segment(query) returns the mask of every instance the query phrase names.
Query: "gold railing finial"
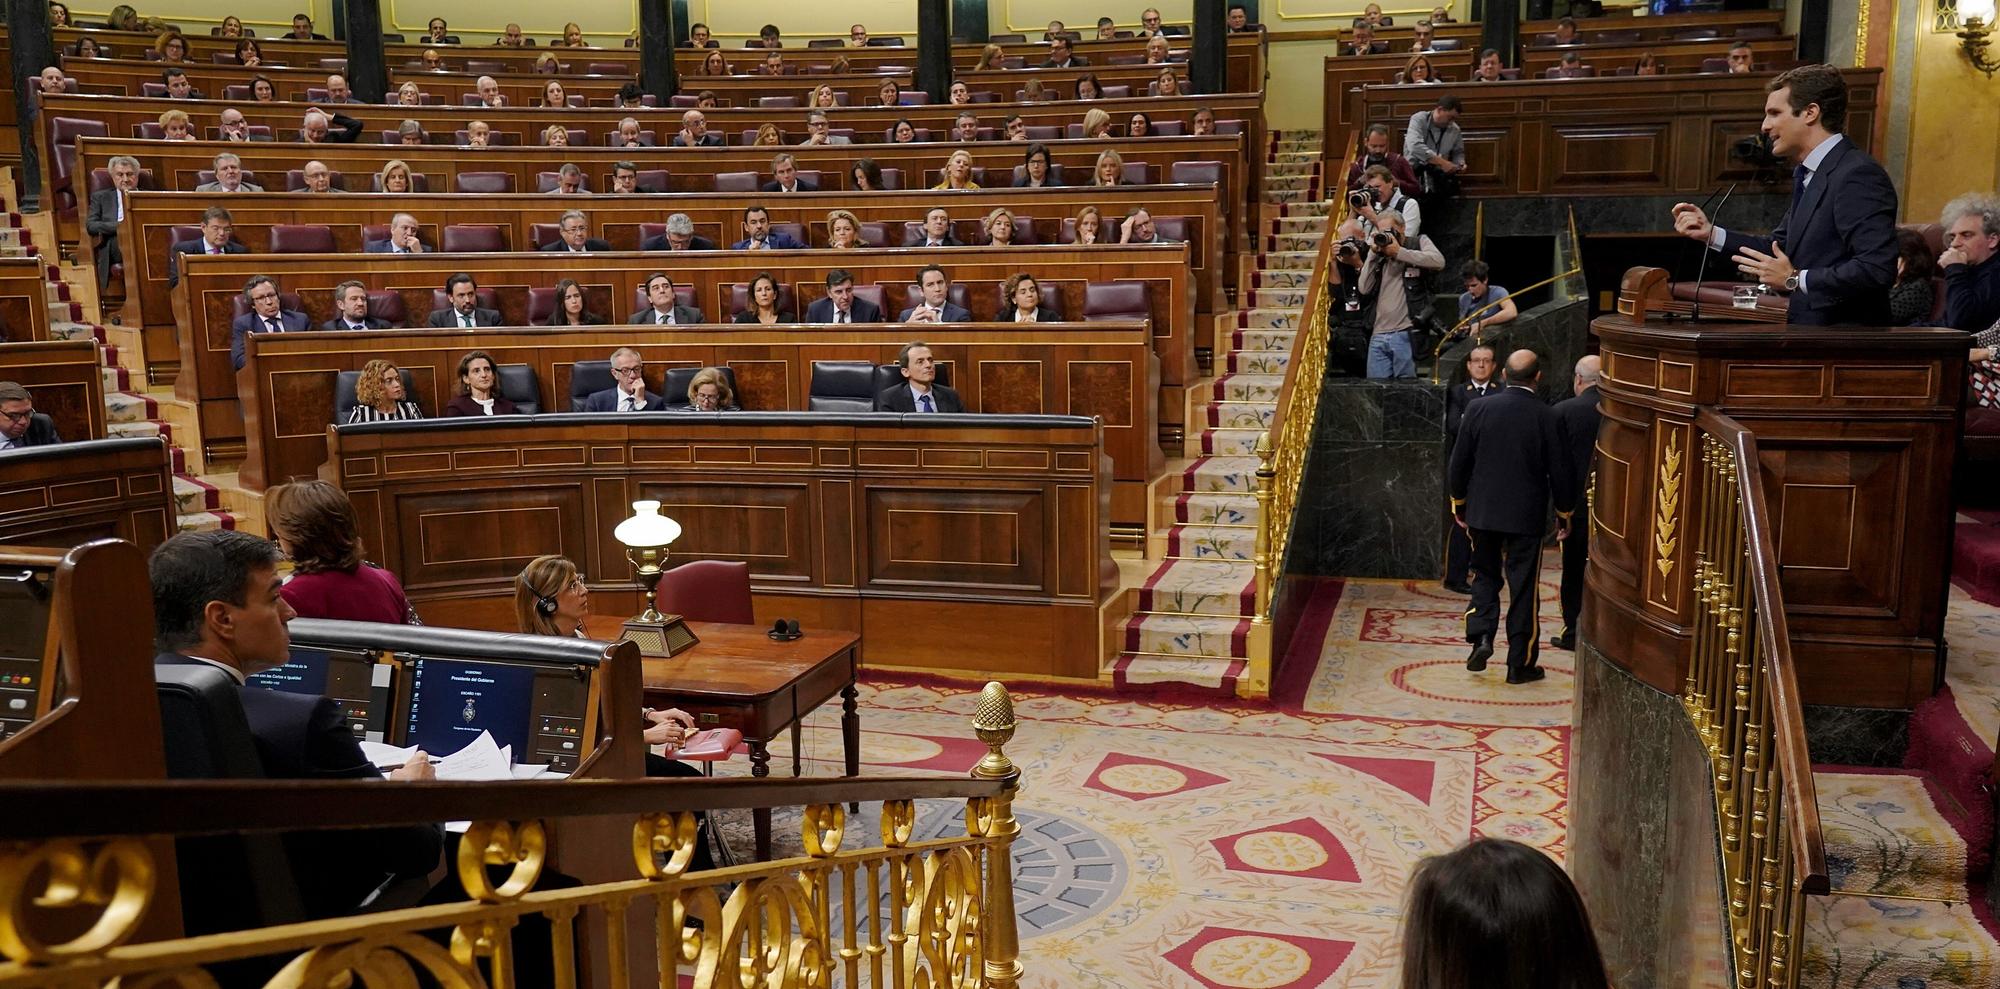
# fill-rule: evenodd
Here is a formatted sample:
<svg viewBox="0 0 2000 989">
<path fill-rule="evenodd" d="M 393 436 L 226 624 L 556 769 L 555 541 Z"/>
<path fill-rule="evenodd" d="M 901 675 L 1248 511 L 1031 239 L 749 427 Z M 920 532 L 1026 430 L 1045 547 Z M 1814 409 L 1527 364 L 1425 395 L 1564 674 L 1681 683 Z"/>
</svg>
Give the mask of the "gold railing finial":
<svg viewBox="0 0 2000 989">
<path fill-rule="evenodd" d="M 978 738 L 990 749 L 974 769 L 973 776 L 981 778 L 1002 778 L 1016 773 L 1015 767 L 1004 751 L 1005 745 L 1012 739 L 1017 729 L 1011 696 L 1002 683 L 990 680 L 982 690 L 973 721 L 973 727 Z"/>
</svg>

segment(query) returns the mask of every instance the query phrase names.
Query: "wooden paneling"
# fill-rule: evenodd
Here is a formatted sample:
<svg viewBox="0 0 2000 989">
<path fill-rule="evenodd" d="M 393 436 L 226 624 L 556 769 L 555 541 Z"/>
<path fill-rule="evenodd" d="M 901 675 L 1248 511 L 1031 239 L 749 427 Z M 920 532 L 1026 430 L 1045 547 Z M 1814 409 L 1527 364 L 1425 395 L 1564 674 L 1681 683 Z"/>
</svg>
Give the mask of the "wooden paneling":
<svg viewBox="0 0 2000 989">
<path fill-rule="evenodd" d="M 1745 175 L 1744 165 L 1730 161 L 1729 150 L 1738 139 L 1757 136 L 1769 73 L 1746 75 L 1706 74 L 1415 86 L 1368 86 L 1358 95 L 1360 110 L 1352 127 L 1329 131 L 1329 142 L 1370 123 L 1389 125 L 1398 147 L 1412 115 L 1434 106 L 1440 94 L 1458 95 L 1465 106 L 1458 122 L 1466 135 L 1468 168 L 1462 180 L 1467 197 L 1703 194 Z M 1866 149 L 1874 130 L 1880 92 L 1880 69 L 1844 69 L 1849 88 L 1848 136 Z M 1333 157 L 1344 157 L 1347 147 L 1333 148 Z M 1783 179 L 1768 190 L 1784 191 Z"/>
<path fill-rule="evenodd" d="M 176 531 L 168 447 L 160 438 L 125 438 L 68 442 L 0 454 L 0 544 L 66 548 L 101 538 L 126 539 L 146 553 Z"/>
<path fill-rule="evenodd" d="M 1143 488 L 1163 467 L 1156 417 L 1158 382 L 1147 327 L 1133 323 L 1090 323 L 1032 331 L 1009 324 L 948 324 L 928 327 L 802 328 L 718 325 L 696 334 L 626 327 L 487 329 L 471 332 L 421 330 L 255 335 L 244 374 L 223 381 L 243 386 L 247 451 L 240 478 L 252 488 L 315 474 L 326 459 L 325 427 L 332 421 L 334 376 L 383 355 L 409 371 L 416 384 L 412 398 L 434 415 L 456 394 L 456 362 L 469 350 L 484 349 L 500 364 L 525 364 L 535 370 L 545 411 L 567 411 L 569 370 L 575 360 L 602 360 L 618 345 L 642 346 L 649 386 L 658 394 L 670 367 L 729 366 L 738 374 L 739 404 L 750 410 L 805 410 L 813 361 L 865 359 L 890 364 L 903 343 L 920 334 L 951 374 L 969 411 L 988 413 L 1045 413 L 1099 417 L 1116 487 L 1114 516 L 1122 521 L 1143 521 Z M 461 452 L 453 469 L 582 466 L 588 460 L 582 447 L 550 447 L 530 451 L 507 448 Z M 693 454 L 687 447 L 647 447 L 633 451 L 636 464 L 687 464 Z M 809 449 L 788 453 L 762 447 L 753 463 L 783 456 L 809 463 Z M 995 463 L 993 468 L 1047 467 L 1037 459 L 1029 464 Z"/>
<path fill-rule="evenodd" d="M 600 307 L 622 321 L 630 312 L 642 280 L 663 266 L 659 254 L 536 255 L 533 270 L 521 270 L 522 258 L 509 255 L 427 255 L 414 258 L 371 255 L 195 256 L 185 259 L 186 273 L 176 296 L 185 300 L 189 317 L 182 343 L 183 373 L 175 388 L 182 399 L 200 404 L 205 445 L 224 456 L 249 430 L 229 360 L 229 326 L 233 303 L 251 274 L 270 274 L 288 291 L 301 292 L 315 326 L 331 316 L 330 288 L 348 279 L 402 293 L 416 323 L 428 315 L 431 296 L 453 272 L 465 271 L 498 293 L 503 317 L 509 325 L 526 326 L 526 289 L 573 277 L 591 287 Z M 1152 349 L 1159 357 L 1160 409 L 1173 408 L 1194 369 L 1191 309 L 1184 246 L 1167 247 L 1031 248 L 930 251 L 897 249 L 858 252 L 845 265 L 858 284 L 909 285 L 917 268 L 934 261 L 947 261 L 955 281 L 967 286 L 977 314 L 998 308 L 998 284 L 1014 271 L 1033 271 L 1062 292 L 1065 313 L 1080 317 L 1084 283 L 1142 279 L 1152 286 Z M 712 322 L 727 320 L 731 287 L 767 270 L 804 302 L 824 295 L 825 252 L 787 252 L 699 252 L 673 255 L 670 270 L 678 284 L 693 286 L 696 302 Z M 723 325 L 695 331 L 634 328 L 614 332 L 625 342 L 713 345 L 732 330 Z M 268 387 L 273 396 L 300 398 L 319 386 L 309 379 L 273 376 Z M 769 354 L 739 353 L 732 360 L 784 359 L 792 362 L 852 357 L 853 351 L 803 355 L 783 350 Z M 287 407 L 279 434 L 313 430 L 317 415 Z M 351 353 L 325 364 L 287 367 L 286 373 L 356 366 L 377 353 Z M 875 341 L 930 339 L 929 329 L 885 326 Z M 568 356 L 559 362 L 545 384 L 566 395 Z M 766 407 L 778 407 L 767 376 L 745 376 L 768 382 L 748 397 Z M 455 356 L 437 362 L 440 383 L 455 373 Z M 418 331 L 413 337 L 453 341 L 460 335 Z M 305 334 L 309 352 L 326 353 L 317 334 Z M 1044 395 L 1065 395 L 1066 387 L 1045 379 Z M 794 372 L 790 395 L 802 399 L 806 390 Z M 715 363 L 706 350 L 685 360 Z M 777 346 L 802 345 L 806 337 L 797 337 Z M 971 382 L 976 376 L 954 373 L 954 380 Z"/>
<path fill-rule="evenodd" d="M 685 529 L 674 556 L 747 561 L 762 608 L 788 601 L 863 634 L 869 663 L 1095 677 L 1097 609 L 1117 584 L 1099 499 L 1111 480 L 1099 467 L 1099 430 L 1076 418 L 1010 419 L 999 425 L 927 425 L 918 418 L 743 415 L 540 417 L 447 427 L 336 430 L 325 473 L 357 501 L 363 537 L 418 601 L 501 595 L 528 556 L 559 551 L 575 560 L 594 589 L 629 594 L 632 569 L 608 534 L 637 498 L 660 498 Z M 964 609 L 980 609 L 982 627 L 1008 627 L 1009 636 L 937 637 L 939 615 L 964 617 Z M 459 456 L 490 451 L 514 451 L 518 466 L 457 470 Z M 589 466 L 572 465 L 577 449 L 593 452 Z"/>
<path fill-rule="evenodd" d="M 1618 314 L 1594 321 L 1606 358 L 1593 511 L 1595 522 L 1583 631 L 1600 650 L 1661 690 L 1677 691 L 1683 674 L 1692 604 L 1688 589 L 1689 539 L 1666 540 L 1668 525 L 1682 534 L 1706 512 L 1690 479 L 1697 475 L 1700 436 L 1691 423 L 1698 407 L 1711 407 L 1748 427 L 1756 437 L 1789 629 L 1807 703 L 1904 708 L 1929 695 L 1942 671 L 1944 618 L 1953 514 L 1950 496 L 1967 337 L 1955 331 L 1830 329 L 1794 326 L 1641 324 Z M 1677 504 L 1661 494 L 1677 471 L 1681 493 Z"/>
<path fill-rule="evenodd" d="M 46 294 L 48 283 L 44 262 L 38 257 L 0 257 L 0 343 L 13 343 L 48 340 L 50 336 L 50 322 Z"/>
<path fill-rule="evenodd" d="M 105 438 L 107 431 L 103 379 L 97 344 L 92 340 L 67 341 L 42 339 L 34 342 L 0 343 L 0 380 L 12 380 L 30 389 L 35 410 L 52 416 L 59 435 L 70 441 Z"/>
</svg>

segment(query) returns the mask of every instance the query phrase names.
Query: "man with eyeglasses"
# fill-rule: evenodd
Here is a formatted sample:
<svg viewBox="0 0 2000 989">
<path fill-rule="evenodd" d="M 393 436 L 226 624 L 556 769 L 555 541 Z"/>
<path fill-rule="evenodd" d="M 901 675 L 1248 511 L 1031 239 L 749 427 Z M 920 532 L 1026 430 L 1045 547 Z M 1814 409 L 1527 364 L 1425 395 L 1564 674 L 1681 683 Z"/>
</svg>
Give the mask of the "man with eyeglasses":
<svg viewBox="0 0 2000 989">
<path fill-rule="evenodd" d="M 638 350 L 621 346 L 610 355 L 610 370 L 614 383 L 614 387 L 591 393 L 576 412 L 623 412 L 664 411 L 666 407 L 663 396 L 647 393 L 643 373 L 643 359 Z"/>
<path fill-rule="evenodd" d="M 802 142 L 802 146 L 848 145 L 852 143 L 851 138 L 843 135 L 832 134 L 828 116 L 823 112 L 815 110 L 807 114 L 808 138 Z"/>
<path fill-rule="evenodd" d="M 62 443 L 52 420 L 48 415 L 34 411 L 31 394 L 25 387 L 13 381 L 0 381 L 0 452 Z"/>
<path fill-rule="evenodd" d="M 664 233 L 647 239 L 641 245 L 641 249 L 647 251 L 707 251 L 716 249 L 715 242 L 705 237 L 695 234 L 692 220 L 684 213 L 676 213 L 669 216 L 664 226 Z"/>
<path fill-rule="evenodd" d="M 561 252 L 576 253 L 609 251 L 613 248 L 607 241 L 588 236 L 589 223 L 586 214 L 579 210 L 569 210 L 561 215 L 558 225 L 559 240 L 543 245 L 539 250 L 543 252 Z"/>
<path fill-rule="evenodd" d="M 870 42 L 869 33 L 863 24 L 853 24 L 850 29 L 849 47 L 859 48 L 868 46 Z"/>
<path fill-rule="evenodd" d="M 283 309 L 281 294 L 274 280 L 267 276 L 259 275 L 250 279 L 245 285 L 244 296 L 253 311 L 234 318 L 231 329 L 231 358 L 233 367 L 240 371 L 244 365 L 248 335 L 255 333 L 303 332 L 311 329 L 310 317 L 302 312 Z"/>
<path fill-rule="evenodd" d="M 170 289 L 177 285 L 179 277 L 179 257 L 188 254 L 239 254 L 250 253 L 247 247 L 233 240 L 233 217 L 225 207 L 213 206 L 203 213 L 199 236 L 190 240 L 176 242 L 170 246 L 168 258 L 168 285 Z"/>
</svg>

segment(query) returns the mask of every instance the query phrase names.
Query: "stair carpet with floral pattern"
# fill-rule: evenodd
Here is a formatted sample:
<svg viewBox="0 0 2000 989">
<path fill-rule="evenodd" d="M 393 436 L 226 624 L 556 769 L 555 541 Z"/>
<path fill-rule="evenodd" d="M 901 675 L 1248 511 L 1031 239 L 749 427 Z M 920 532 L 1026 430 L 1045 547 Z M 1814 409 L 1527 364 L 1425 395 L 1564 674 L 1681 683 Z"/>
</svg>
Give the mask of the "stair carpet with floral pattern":
<svg viewBox="0 0 2000 989">
<path fill-rule="evenodd" d="M 1227 352 L 1217 354 L 1217 378 L 1191 392 L 1201 404 L 1189 411 L 1190 431 L 1183 460 L 1173 462 L 1181 481 L 1160 506 L 1166 528 L 1148 542 L 1161 551 L 1156 566 L 1139 591 L 1136 613 L 1124 624 L 1123 651 L 1111 660 L 1106 673 L 1122 693 L 1183 693 L 1233 699 L 1245 671 L 1255 595 L 1253 559 L 1259 515 L 1255 495 L 1256 439 L 1272 422 L 1328 211 L 1320 184 L 1320 132 L 1286 131 L 1273 134 L 1264 168 L 1257 266 L 1239 303 Z"/>
<path fill-rule="evenodd" d="M 144 356 L 108 342 L 106 328 L 90 319 L 81 300 L 93 296 L 80 290 L 74 279 L 88 277 L 89 271 L 51 262 L 18 209 L 19 189 L 11 171 L 0 183 L 5 213 L 0 218 L 0 256 L 44 258 L 44 292 L 53 340 L 93 340 L 97 345 L 106 409 L 107 437 L 166 436 L 170 449 L 178 526 L 181 531 L 235 528 L 235 517 L 223 509 L 218 488 L 190 474 L 183 449 L 174 443 L 173 429 L 161 415 L 159 402 L 134 388 L 134 375 L 144 375 L 139 365 Z"/>
</svg>

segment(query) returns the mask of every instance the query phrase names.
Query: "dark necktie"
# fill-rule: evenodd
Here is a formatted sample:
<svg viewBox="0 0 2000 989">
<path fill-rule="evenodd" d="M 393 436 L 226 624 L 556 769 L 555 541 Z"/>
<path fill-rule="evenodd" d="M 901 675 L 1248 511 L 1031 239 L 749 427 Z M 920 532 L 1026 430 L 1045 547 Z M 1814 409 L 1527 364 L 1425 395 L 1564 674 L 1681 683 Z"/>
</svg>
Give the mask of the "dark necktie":
<svg viewBox="0 0 2000 989">
<path fill-rule="evenodd" d="M 268 327 L 270 332 L 277 333 L 282 332 L 282 326 L 278 317 L 267 317 L 265 321 Z"/>
<path fill-rule="evenodd" d="M 1803 164 L 1799 164 L 1794 171 L 1794 185 L 1791 203 L 1786 215 L 1785 226 L 1789 239 L 1794 239 L 1798 232 L 1793 225 L 1793 221 L 1807 189 L 1807 180 L 1812 174 L 1812 170 Z"/>
<path fill-rule="evenodd" d="M 933 402 L 932 396 L 928 393 L 919 397 L 920 412 L 931 413 L 936 411 Z"/>
<path fill-rule="evenodd" d="M 670 313 L 659 313 L 657 319 L 658 325 L 669 325 L 670 321 Z"/>
<path fill-rule="evenodd" d="M 468 313 L 460 313 L 461 328 L 473 328 L 474 324 L 473 319 L 473 315 Z"/>
</svg>

